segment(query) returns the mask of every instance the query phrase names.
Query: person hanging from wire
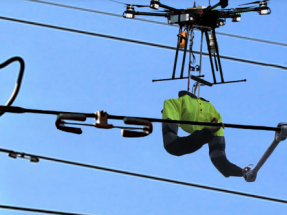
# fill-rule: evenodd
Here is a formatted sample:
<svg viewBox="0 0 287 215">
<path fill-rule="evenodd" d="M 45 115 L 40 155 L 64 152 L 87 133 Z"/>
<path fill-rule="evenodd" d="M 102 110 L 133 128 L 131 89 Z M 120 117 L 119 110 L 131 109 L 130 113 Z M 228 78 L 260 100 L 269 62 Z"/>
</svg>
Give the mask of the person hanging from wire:
<svg viewBox="0 0 287 215">
<path fill-rule="evenodd" d="M 208 143 L 209 149 L 209 154 L 211 161 L 220 173 L 226 177 L 233 176 L 241 177 L 252 168 L 248 166 L 242 169 L 228 160 L 226 156 L 225 149 L 224 125 L 215 128 L 213 127 L 206 127 L 197 125 L 193 125 L 170 123 L 162 123 L 162 128 L 164 147 L 168 153 L 176 156 L 180 156 L 192 153 L 200 149 L 204 144 Z M 179 94 L 178 99 L 166 99 L 164 102 L 164 107 L 162 111 L 162 118 L 170 120 L 181 120 L 190 121 L 207 122 L 222 123 L 222 118 L 220 114 L 211 103 L 203 98 L 199 98 L 187 91 L 180 91 Z M 178 137 L 178 127 L 180 127 L 187 132 L 191 134 L 184 137 Z"/>
</svg>

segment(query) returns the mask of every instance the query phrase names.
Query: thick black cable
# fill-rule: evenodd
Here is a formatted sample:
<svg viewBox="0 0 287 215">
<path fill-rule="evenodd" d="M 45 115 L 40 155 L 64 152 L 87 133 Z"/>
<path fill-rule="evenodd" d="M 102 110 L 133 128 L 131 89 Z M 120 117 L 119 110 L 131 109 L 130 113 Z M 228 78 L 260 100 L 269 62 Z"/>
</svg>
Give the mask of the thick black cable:
<svg viewBox="0 0 287 215">
<path fill-rule="evenodd" d="M 64 111 L 44 110 L 34 109 L 30 109 L 14 106 L 8 106 L 10 107 L 0 105 L 0 111 L 18 114 L 28 113 L 41 114 L 61 115 L 62 114 L 81 115 L 85 117 L 97 119 L 98 116 L 94 113 L 69 112 Z M 222 123 L 204 122 L 193 121 L 181 120 L 171 120 L 156 118 L 139 117 L 127 116 L 123 116 L 107 114 L 107 118 L 109 119 L 118 120 L 124 120 L 128 118 L 136 121 L 138 120 L 142 120 L 150 122 L 153 122 L 166 123 L 164 122 L 173 123 L 191 125 L 212 126 L 222 126 Z M 273 131 L 280 132 L 281 132 L 281 128 L 279 127 L 275 127 L 251 125 L 246 125 L 234 124 L 224 123 L 224 127 L 227 128 L 247 129 Z M 144 125 L 143 124 L 139 122 L 139 124 L 137 123 L 130 123 L 136 125 Z M 71 117 L 70 120 L 78 120 L 75 118 Z M 83 124 L 81 125 L 85 125 L 87 124 Z"/>
<path fill-rule="evenodd" d="M 24 207 L 20 207 L 4 205 L 0 205 L 0 209 L 5 209 L 14 210 L 30 212 L 37 213 L 53 214 L 56 215 L 87 215 L 89 214 L 75 213 L 63 212 L 47 210 L 40 209 L 28 208 Z M 90 213 L 89 215 L 91 215 Z"/>
<path fill-rule="evenodd" d="M 246 193 L 235 191 L 218 188 L 192 183 L 191 183 L 175 180 L 148 175 L 131 172 L 120 170 L 104 167 L 87 164 L 71 161 L 63 160 L 55 158 L 48 157 L 20 152 L 12 151 L 13 150 L 1 149 L 0 147 L 0 152 L 8 153 L 9 154 L 13 153 L 20 154 L 23 156 L 37 157 L 37 158 L 54 162 L 64 163 L 65 164 L 74 165 L 82 167 L 95 169 L 99 170 L 104 171 L 121 174 L 148 179 L 153 180 L 170 183 L 180 185 L 199 188 L 200 189 L 204 189 L 213 191 L 226 193 L 231 194 L 238 195 L 246 197 L 255 198 L 263 200 L 270 201 L 287 204 L 287 200 L 285 200 L 263 196 Z"/>
<path fill-rule="evenodd" d="M 116 40 L 133 43 L 150 46 L 167 49 L 174 50 L 177 48 L 170 46 L 153 43 L 136 40 L 124 38 L 108 35 L 91 32 L 80 30 L 63 27 L 41 23 L 23 20 L 12 18 L 0 16 L 0 19 L 10 21 L 26 24 L 38 26 L 48 28 L 60 30 L 76 33 L 84 34 L 87 35 L 94 36 L 111 39 Z M 242 59 L 225 56 L 221 55 L 220 58 L 224 59 L 241 62 L 244 63 L 248 63 L 256 65 L 272 67 L 287 70 L 287 67 L 275 64 L 271 64 L 260 62 Z M 197 51 L 193 51 L 193 53 L 199 54 L 201 53 Z M 208 53 L 204 52 L 201 54 L 208 56 Z M 190 50 L 187 51 L 190 52 Z M 182 51 L 184 50 L 179 50 Z"/>
<path fill-rule="evenodd" d="M 13 91 L 9 99 L 6 103 L 5 105 L 7 106 L 11 106 L 17 97 L 18 94 L 20 90 L 23 77 L 25 68 L 25 63 L 23 59 L 20 57 L 16 56 L 9 59 L 3 63 L 0 64 L 0 69 L 4 68 L 5 67 L 14 62 L 18 61 L 20 65 L 20 67 L 18 77 Z M 1 116 L 5 113 L 0 111 L 0 116 Z"/>
<path fill-rule="evenodd" d="M 54 6 L 66 8 L 71 9 L 88 12 L 111 16 L 118 17 L 122 18 L 122 15 L 120 14 L 111 13 L 102 11 L 84 8 L 77 7 L 73 6 L 55 3 L 45 1 L 33 0 L 24 0 L 27 1 L 45 4 Z M 265 43 L 272 44 L 272 45 L 285 46 L 287 47 L 287 43 L 283 43 L 272 41 L 260 39 L 244 36 L 231 34 L 218 32 L 216 33 L 219 35 L 231 37 L 248 40 Z M 134 18 L 134 20 L 136 20 L 156 24 L 174 27 L 178 28 L 178 26 L 176 25 L 171 25 L 167 23 L 156 21 L 146 19 L 138 18 Z M 199 29 L 194 29 L 197 30 Z"/>
</svg>

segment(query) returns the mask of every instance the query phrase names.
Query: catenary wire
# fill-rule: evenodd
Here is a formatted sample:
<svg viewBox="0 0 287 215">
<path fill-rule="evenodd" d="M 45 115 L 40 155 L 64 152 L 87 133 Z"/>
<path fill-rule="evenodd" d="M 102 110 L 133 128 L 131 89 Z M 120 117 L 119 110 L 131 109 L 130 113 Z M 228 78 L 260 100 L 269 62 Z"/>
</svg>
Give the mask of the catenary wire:
<svg viewBox="0 0 287 215">
<path fill-rule="evenodd" d="M 38 155 L 31 154 L 4 149 L 0 148 L 0 152 L 11 154 L 12 153 L 20 154 L 21 156 L 36 157 L 40 159 L 67 164 L 72 165 L 104 171 L 121 174 L 148 179 L 158 181 L 170 183 L 180 185 L 192 187 L 225 193 L 237 195 L 264 200 L 287 204 L 287 200 L 280 199 L 264 196 L 257 195 L 253 194 L 240 192 L 231 190 L 224 189 L 208 186 L 192 183 L 186 182 L 170 179 L 154 176 L 131 172 L 115 169 L 87 164 L 71 161 L 64 160 L 55 158 Z"/>
<path fill-rule="evenodd" d="M 76 33 L 93 36 L 111 39 L 116 40 L 133 43 L 150 46 L 156 47 L 173 50 L 177 50 L 176 49 L 175 47 L 159 44 L 142 41 L 113 36 L 112 35 L 108 35 L 80 30 L 64 27 L 35 22 L 24 20 L 13 18 L 8 17 L 0 16 L 0 19 L 8 21 L 18 22 L 19 23 L 33 25 L 48 28 L 54 29 L 71 32 Z M 261 66 L 277 68 L 287 70 L 287 67 L 275 64 L 271 64 L 255 61 L 237 58 L 221 55 L 219 56 L 223 59 L 225 59 L 244 63 L 248 63 Z M 204 52 L 202 52 L 203 55 L 208 56 L 208 53 Z M 199 54 L 201 53 L 197 51 L 193 51 L 193 53 Z M 190 52 L 190 50 L 187 51 Z M 179 50 L 182 51 L 184 50 Z"/>
<path fill-rule="evenodd" d="M 67 212 L 63 212 L 47 210 L 31 208 L 21 207 L 5 205 L 0 205 L 0 209 L 16 210 L 21 211 L 37 213 L 51 214 L 58 215 L 92 215 L 90 214 L 74 213 Z"/>
<path fill-rule="evenodd" d="M 23 1 L 28 1 L 38 3 L 50 5 L 60 7 L 71 9 L 88 12 L 94 13 L 111 16 L 118 17 L 122 18 L 122 15 L 120 14 L 111 13 L 103 11 L 96 10 L 78 7 L 62 4 L 49 2 L 45 1 L 33 0 L 25 0 Z M 285 43 L 278 42 L 261 39 L 244 36 L 231 34 L 219 32 L 216 32 L 217 35 L 219 35 L 231 37 L 259 42 L 266 43 L 274 45 L 283 46 L 287 47 L 287 44 Z M 179 27 L 175 25 L 171 25 L 167 23 L 151 20 L 139 18 L 134 18 L 134 20 L 146 22 L 156 24 L 174 27 L 178 27 L 177 28 Z M 197 30 L 199 29 L 194 29 Z"/>
</svg>

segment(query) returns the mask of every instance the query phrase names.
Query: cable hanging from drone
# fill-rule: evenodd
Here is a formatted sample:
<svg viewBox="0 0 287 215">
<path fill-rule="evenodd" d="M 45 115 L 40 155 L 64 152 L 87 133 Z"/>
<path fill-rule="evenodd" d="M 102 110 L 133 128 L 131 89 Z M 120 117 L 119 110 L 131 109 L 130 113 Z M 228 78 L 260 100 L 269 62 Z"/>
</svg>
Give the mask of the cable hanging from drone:
<svg viewBox="0 0 287 215">
<path fill-rule="evenodd" d="M 11 106 L 16 98 L 18 94 L 21 87 L 21 85 L 24 73 L 25 68 L 25 64 L 23 59 L 21 57 L 15 56 L 17 57 L 13 57 L 4 62 L 5 63 L 0 64 L 0 69 L 2 69 L 7 66 L 14 62 L 18 61 L 20 64 L 20 68 L 17 80 L 13 91 L 9 99 L 6 103 L 5 106 Z M 0 116 L 2 116 L 5 112 L 0 111 Z"/>
<path fill-rule="evenodd" d="M 191 28 L 190 31 L 190 40 L 189 51 L 190 49 L 189 54 L 189 64 L 188 75 L 189 79 L 188 77 L 188 84 L 187 89 L 188 93 L 190 89 L 190 84 L 191 72 L 200 71 L 200 67 L 198 65 L 194 66 L 191 65 L 194 65 L 196 63 L 196 59 L 195 57 L 192 48 L 193 50 L 193 43 L 194 35 L 193 28 Z M 197 81 L 196 83 L 198 83 Z"/>
</svg>

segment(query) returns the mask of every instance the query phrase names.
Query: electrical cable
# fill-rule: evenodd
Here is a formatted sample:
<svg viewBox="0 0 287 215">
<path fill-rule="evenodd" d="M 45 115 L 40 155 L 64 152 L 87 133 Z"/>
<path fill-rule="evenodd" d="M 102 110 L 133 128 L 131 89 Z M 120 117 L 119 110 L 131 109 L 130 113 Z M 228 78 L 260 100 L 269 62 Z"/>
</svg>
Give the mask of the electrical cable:
<svg viewBox="0 0 287 215">
<path fill-rule="evenodd" d="M 189 50 L 190 54 L 189 55 L 189 65 L 194 64 L 196 63 L 196 59 L 193 53 L 193 44 L 194 34 L 193 30 L 195 29 L 191 29 L 190 32 L 190 46 Z M 191 59 L 191 55 L 193 58 L 194 59 Z"/>
<path fill-rule="evenodd" d="M 36 157 L 39 159 L 47 160 L 49 161 L 62 163 L 72 165 L 88 168 L 96 169 L 98 170 L 116 173 L 121 174 L 148 179 L 153 180 L 170 183 L 180 185 L 199 188 L 200 189 L 212 190 L 213 191 L 220 192 L 237 195 L 264 200 L 287 204 L 287 200 L 285 200 L 263 196 L 246 193 L 235 191 L 224 189 L 208 186 L 192 183 L 185 182 L 171 179 L 163 178 L 155 176 L 148 175 L 137 173 L 120 170 L 104 167 L 87 164 L 71 161 L 63 160 L 55 158 L 47 157 L 39 155 L 35 155 L 21 152 L 11 151 L 13 150 L 1 149 L 0 147 L 0 152 L 11 154 L 19 154 L 24 157 L 28 156 L 32 157 Z"/>
<path fill-rule="evenodd" d="M 116 40 L 133 43 L 150 46 L 156 47 L 173 50 L 177 50 L 176 49 L 175 47 L 159 44 L 142 41 L 130 39 L 108 35 L 91 32 L 80 30 L 69 28 L 52 25 L 41 23 L 29 21 L 18 19 L 7 17 L 0 16 L 0 19 L 8 21 L 18 22 L 19 23 L 33 25 L 48 28 L 54 29 L 71 32 L 76 33 L 93 36 L 111 39 Z M 223 59 L 232 60 L 230 61 L 235 61 L 257 65 L 282 69 L 287 70 L 287 67 L 275 64 L 271 64 L 255 61 L 237 58 L 226 56 L 221 55 L 220 57 Z M 204 52 L 202 54 L 208 57 L 208 53 Z M 197 51 L 193 51 L 193 53 L 197 54 L 201 53 Z M 190 49 L 186 51 L 190 52 Z M 184 50 L 179 50 L 182 51 Z"/>
<path fill-rule="evenodd" d="M 118 17 L 122 18 L 122 15 L 120 14 L 111 13 L 97 10 L 95 10 L 84 8 L 72 6 L 61 4 L 44 1 L 34 0 L 23 0 L 25 1 L 29 1 L 31 2 L 45 4 L 60 7 L 71 9 L 88 12 L 111 16 Z M 217 32 L 217 35 L 219 35 L 237 38 L 242 39 L 249 40 L 257 42 L 266 43 L 274 45 L 283 46 L 287 47 L 287 44 L 285 43 L 278 42 L 261 39 L 254 38 L 245 36 L 231 34 L 219 32 Z M 179 27 L 175 25 L 172 25 L 162 22 L 145 19 L 139 18 L 134 18 L 134 20 L 146 22 L 156 24 L 174 27 L 178 27 L 177 28 Z M 194 29 L 197 30 L 199 29 Z"/>
<path fill-rule="evenodd" d="M 4 205 L 0 205 L 0 209 L 3 209 L 16 210 L 29 212 L 40 213 L 50 214 L 59 215 L 89 215 L 87 214 L 73 213 L 65 212 L 53 211 L 49 210 L 37 209 L 32 208 L 20 207 Z"/>
</svg>

